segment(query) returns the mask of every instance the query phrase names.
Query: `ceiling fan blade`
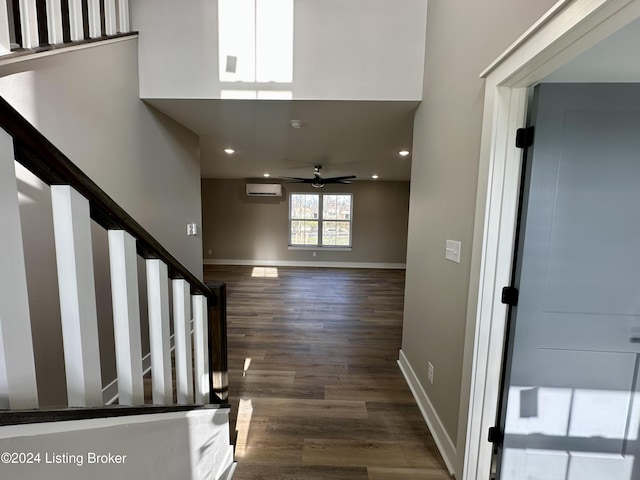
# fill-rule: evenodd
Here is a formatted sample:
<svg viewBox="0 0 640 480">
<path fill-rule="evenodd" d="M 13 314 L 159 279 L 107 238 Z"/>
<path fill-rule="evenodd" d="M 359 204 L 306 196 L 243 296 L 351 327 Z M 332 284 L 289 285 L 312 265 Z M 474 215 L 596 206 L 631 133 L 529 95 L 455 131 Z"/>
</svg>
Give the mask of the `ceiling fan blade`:
<svg viewBox="0 0 640 480">
<path fill-rule="evenodd" d="M 293 182 L 304 183 L 310 183 L 315 180 L 313 179 L 297 177 L 277 177 L 284 180 L 289 180 Z"/>
<path fill-rule="evenodd" d="M 345 180 L 355 179 L 356 177 L 355 175 L 352 175 L 348 176 L 344 176 L 334 177 L 324 178 L 325 183 L 336 183 Z"/>
</svg>

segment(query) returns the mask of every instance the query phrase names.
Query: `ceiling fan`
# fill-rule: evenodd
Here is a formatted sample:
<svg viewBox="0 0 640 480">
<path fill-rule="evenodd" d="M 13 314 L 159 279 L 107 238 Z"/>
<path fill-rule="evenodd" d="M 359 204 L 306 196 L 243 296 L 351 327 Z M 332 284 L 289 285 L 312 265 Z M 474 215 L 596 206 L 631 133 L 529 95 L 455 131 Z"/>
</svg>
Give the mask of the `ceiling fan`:
<svg viewBox="0 0 640 480">
<path fill-rule="evenodd" d="M 307 183 L 311 184 L 315 188 L 323 188 L 327 184 L 351 184 L 351 179 L 355 179 L 357 177 L 354 175 L 323 178 L 321 174 L 322 165 L 317 165 L 314 167 L 313 178 L 287 177 L 281 177 L 279 178 L 290 180 L 294 183 Z"/>
</svg>

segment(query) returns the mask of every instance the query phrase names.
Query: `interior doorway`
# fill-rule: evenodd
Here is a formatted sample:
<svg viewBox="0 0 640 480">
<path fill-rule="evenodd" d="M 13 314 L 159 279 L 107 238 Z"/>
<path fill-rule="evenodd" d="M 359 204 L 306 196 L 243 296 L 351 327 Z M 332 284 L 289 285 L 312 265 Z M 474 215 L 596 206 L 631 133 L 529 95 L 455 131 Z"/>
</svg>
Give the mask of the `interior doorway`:
<svg viewBox="0 0 640 480">
<path fill-rule="evenodd" d="M 486 78 L 485 101 L 476 223 L 471 281 L 477 285 L 478 296 L 470 298 L 469 303 L 468 342 L 469 414 L 462 479 L 489 479 L 491 474 L 492 446 L 487 440 L 488 429 L 496 424 L 507 307 L 501 303 L 501 288 L 510 285 L 521 172 L 521 151 L 515 147 L 516 130 L 525 125 L 528 90 L 573 61 L 589 50 L 640 17 L 640 0 L 601 1 L 578 0 L 560 2 L 481 74 Z M 561 81 L 594 81 L 578 70 L 572 73 L 583 78 L 565 78 Z M 621 65 L 629 58 L 619 54 Z M 636 81 L 640 82 L 640 71 Z"/>
</svg>

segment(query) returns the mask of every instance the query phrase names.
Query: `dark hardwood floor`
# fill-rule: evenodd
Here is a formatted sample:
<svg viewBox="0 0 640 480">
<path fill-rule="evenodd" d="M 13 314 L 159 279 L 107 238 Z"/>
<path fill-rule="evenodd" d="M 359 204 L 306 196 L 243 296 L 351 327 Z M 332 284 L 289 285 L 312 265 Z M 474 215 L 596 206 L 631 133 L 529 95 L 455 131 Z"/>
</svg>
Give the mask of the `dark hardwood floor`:
<svg viewBox="0 0 640 480">
<path fill-rule="evenodd" d="M 228 331 L 230 400 L 238 466 L 233 480 L 442 480 L 450 478 L 425 423 L 396 363 L 401 342 L 404 283 L 404 270 L 299 268 L 256 268 L 241 266 L 205 266 L 205 281 L 226 281 L 228 301 Z"/>
</svg>

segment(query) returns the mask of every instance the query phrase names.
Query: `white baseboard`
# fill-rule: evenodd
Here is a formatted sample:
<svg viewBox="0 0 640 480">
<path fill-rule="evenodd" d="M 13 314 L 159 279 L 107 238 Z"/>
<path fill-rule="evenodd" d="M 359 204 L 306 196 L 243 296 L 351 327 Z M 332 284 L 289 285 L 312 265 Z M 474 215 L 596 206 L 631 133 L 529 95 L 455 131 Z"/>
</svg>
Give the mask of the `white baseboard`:
<svg viewBox="0 0 640 480">
<path fill-rule="evenodd" d="M 228 259 L 203 259 L 203 265 L 229 265 L 252 266 L 285 267 L 316 267 L 339 268 L 354 268 L 377 269 L 406 269 L 406 263 L 380 263 L 358 262 L 305 261 L 291 261 L 269 260 L 250 260 Z"/>
<path fill-rule="evenodd" d="M 455 475 L 454 467 L 456 456 L 456 448 L 435 410 L 409 362 L 402 350 L 400 350 L 398 364 L 416 401 L 436 444 L 451 475 Z"/>
</svg>

